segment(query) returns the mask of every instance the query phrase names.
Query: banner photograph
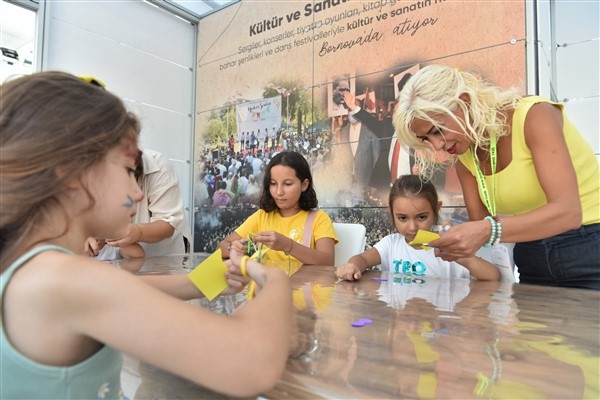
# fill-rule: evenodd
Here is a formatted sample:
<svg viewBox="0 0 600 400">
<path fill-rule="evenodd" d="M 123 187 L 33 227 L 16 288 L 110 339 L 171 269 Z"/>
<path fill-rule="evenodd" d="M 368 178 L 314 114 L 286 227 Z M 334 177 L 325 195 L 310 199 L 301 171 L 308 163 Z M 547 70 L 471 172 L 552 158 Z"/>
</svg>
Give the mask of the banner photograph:
<svg viewBox="0 0 600 400">
<path fill-rule="evenodd" d="M 320 207 L 337 220 L 360 220 L 370 233 L 380 230 L 382 237 L 390 227 L 387 204 L 390 183 L 400 174 L 418 173 L 413 154 L 396 141 L 392 121 L 395 101 L 403 84 L 419 69 L 431 64 L 442 64 L 474 72 L 502 87 L 516 87 L 524 93 L 526 86 L 525 2 L 462 2 L 438 0 L 412 1 L 388 0 L 370 1 L 326 0 L 312 2 L 290 1 L 281 2 L 241 1 L 201 20 L 199 25 L 196 114 L 195 223 L 203 232 L 195 247 L 195 251 L 207 251 L 256 209 L 265 166 L 274 153 L 286 150 L 298 151 L 305 156 L 311 166 Z M 466 219 L 461 191 L 453 166 L 453 159 L 442 153 L 439 161 L 447 161 L 446 167 L 436 172 L 432 179 L 440 194 L 445 217 L 457 220 Z M 348 114 L 358 106 L 372 118 L 359 121 Z M 351 94 L 355 104 L 345 104 L 344 92 Z M 213 241 L 204 234 L 212 229 L 216 233 Z M 222 200 L 215 202 L 215 193 L 221 191 Z M 371 218 L 381 227 L 371 227 Z"/>
</svg>

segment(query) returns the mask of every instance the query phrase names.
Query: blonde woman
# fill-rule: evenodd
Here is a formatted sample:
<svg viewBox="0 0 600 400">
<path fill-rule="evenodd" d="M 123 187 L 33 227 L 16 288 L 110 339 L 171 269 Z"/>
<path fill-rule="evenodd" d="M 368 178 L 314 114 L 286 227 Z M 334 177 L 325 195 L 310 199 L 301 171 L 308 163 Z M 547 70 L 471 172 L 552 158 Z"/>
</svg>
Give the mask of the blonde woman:
<svg viewBox="0 0 600 400">
<path fill-rule="evenodd" d="M 514 257 L 522 283 L 600 289 L 600 179 L 598 162 L 591 148 L 565 114 L 562 105 L 537 96 L 523 96 L 515 89 L 504 90 L 487 82 L 471 73 L 447 66 L 430 65 L 417 72 L 406 84 L 400 94 L 394 118 L 394 125 L 400 142 L 417 150 L 420 173 L 428 178 L 436 167 L 434 151 L 445 150 L 455 161 L 470 221 L 454 227 L 433 243 L 442 258 L 452 260 L 472 255 L 483 245 L 493 245 L 503 242 L 515 242 Z"/>
</svg>

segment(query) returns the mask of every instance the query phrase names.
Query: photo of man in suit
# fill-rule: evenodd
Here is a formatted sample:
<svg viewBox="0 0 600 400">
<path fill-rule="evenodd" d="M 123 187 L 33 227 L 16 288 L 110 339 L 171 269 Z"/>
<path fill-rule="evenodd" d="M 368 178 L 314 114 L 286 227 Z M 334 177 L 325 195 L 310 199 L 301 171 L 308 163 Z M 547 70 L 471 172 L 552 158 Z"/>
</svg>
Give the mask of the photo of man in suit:
<svg viewBox="0 0 600 400">
<path fill-rule="evenodd" d="M 378 139 L 380 151 L 372 170 L 369 186 L 374 188 L 380 193 L 380 197 L 386 197 L 390 186 L 401 175 L 411 173 L 414 160 L 407 150 L 397 142 L 392 121 L 395 101 L 389 99 L 390 93 L 387 98 L 380 99 L 375 113 L 368 112 L 367 107 L 355 106 L 349 108 L 349 116 L 362 122 Z M 407 80 L 418 70 L 419 66 L 415 65 L 393 76 L 394 86 L 393 95 L 395 99 Z M 355 103 L 354 96 L 349 92 L 344 93 L 346 105 Z M 384 79 L 389 81 L 389 76 Z M 388 106 L 384 107 L 387 102 Z"/>
<path fill-rule="evenodd" d="M 328 98 L 328 116 L 332 117 L 344 115 L 348 115 L 348 110 L 344 102 L 344 92 L 354 92 L 354 80 L 347 74 L 334 77 L 328 88 L 329 95 Z"/>
<path fill-rule="evenodd" d="M 350 178 L 353 192 L 359 194 L 364 197 L 368 191 L 371 178 L 373 172 L 373 168 L 379 156 L 380 152 L 379 140 L 370 128 L 352 115 L 333 117 L 334 133 L 334 139 L 332 149 L 332 154 L 335 161 L 335 165 Z M 353 94 L 349 91 L 343 91 L 344 99 L 350 99 L 352 106 L 343 101 L 347 111 L 356 107 L 356 100 Z"/>
</svg>

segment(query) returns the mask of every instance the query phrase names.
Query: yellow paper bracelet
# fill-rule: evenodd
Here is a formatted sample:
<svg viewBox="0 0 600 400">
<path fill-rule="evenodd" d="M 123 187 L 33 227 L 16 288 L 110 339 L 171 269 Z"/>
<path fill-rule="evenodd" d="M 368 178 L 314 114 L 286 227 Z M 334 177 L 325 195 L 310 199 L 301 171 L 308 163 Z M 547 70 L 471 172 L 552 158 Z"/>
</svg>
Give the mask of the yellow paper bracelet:
<svg viewBox="0 0 600 400">
<path fill-rule="evenodd" d="M 248 300 L 252 300 L 254 298 L 256 287 L 256 283 L 255 281 L 251 281 L 250 284 L 247 294 L 247 298 Z"/>
<path fill-rule="evenodd" d="M 244 277 L 248 277 L 249 276 L 247 272 L 247 265 L 246 265 L 249 258 L 248 256 L 243 256 L 241 259 L 240 264 L 240 268 L 241 272 Z"/>
</svg>

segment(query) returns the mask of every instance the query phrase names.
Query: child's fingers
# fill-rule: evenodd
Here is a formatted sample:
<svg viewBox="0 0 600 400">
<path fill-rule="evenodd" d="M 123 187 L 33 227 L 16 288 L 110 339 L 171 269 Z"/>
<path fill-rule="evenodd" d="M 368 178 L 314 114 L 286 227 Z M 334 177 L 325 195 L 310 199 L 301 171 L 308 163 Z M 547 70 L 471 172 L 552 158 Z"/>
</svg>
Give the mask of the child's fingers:
<svg viewBox="0 0 600 400">
<path fill-rule="evenodd" d="M 241 271 L 240 267 L 239 267 L 235 265 L 229 265 L 226 273 L 226 277 L 239 280 L 245 282 L 245 283 L 249 282 L 250 278 L 248 276 L 244 276 Z"/>
<path fill-rule="evenodd" d="M 352 281 L 360 278 L 360 273 L 355 269 L 354 265 L 350 264 L 343 264 L 336 269 L 336 276 L 341 279 Z M 359 277 L 355 279 L 355 276 L 357 272 L 358 272 Z"/>
<path fill-rule="evenodd" d="M 236 253 L 236 255 L 238 258 L 242 255 L 246 253 L 246 248 L 242 241 L 243 240 L 238 240 L 231 242 L 230 253 L 230 258 L 232 255 L 232 253 Z"/>
<path fill-rule="evenodd" d="M 237 248 L 236 249 L 235 245 L 232 245 L 230 249 L 230 260 L 234 265 L 239 266 L 241 255 Z"/>
<path fill-rule="evenodd" d="M 341 264 L 343 265 L 338 266 L 335 271 L 335 274 L 337 278 L 344 279 L 344 278 L 346 274 L 345 272 L 346 268 L 346 264 Z"/>
<path fill-rule="evenodd" d="M 228 272 L 225 276 L 226 276 L 226 280 L 228 285 L 233 288 L 241 290 L 243 288 L 250 282 L 250 279 L 236 273 L 232 273 Z"/>
</svg>

